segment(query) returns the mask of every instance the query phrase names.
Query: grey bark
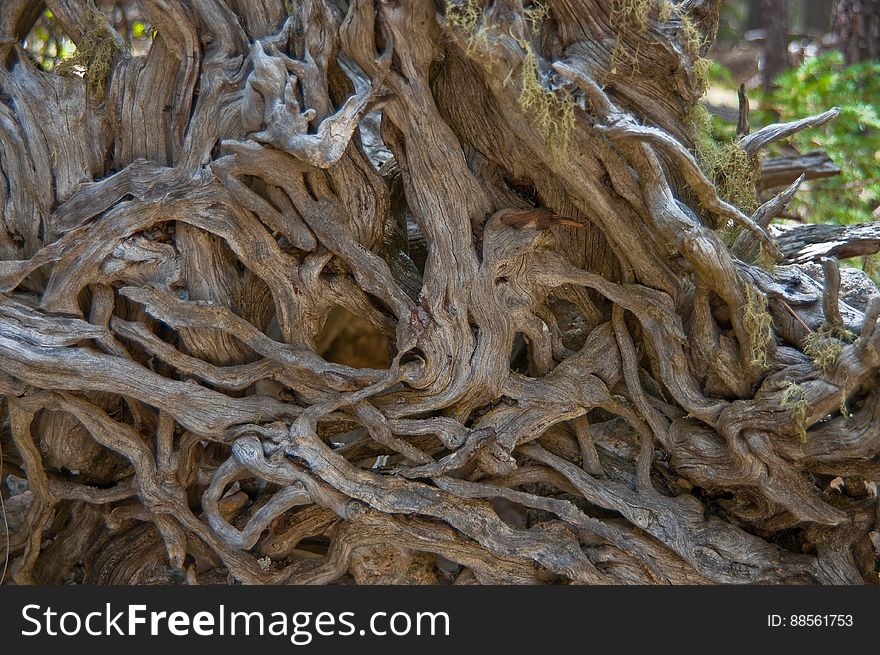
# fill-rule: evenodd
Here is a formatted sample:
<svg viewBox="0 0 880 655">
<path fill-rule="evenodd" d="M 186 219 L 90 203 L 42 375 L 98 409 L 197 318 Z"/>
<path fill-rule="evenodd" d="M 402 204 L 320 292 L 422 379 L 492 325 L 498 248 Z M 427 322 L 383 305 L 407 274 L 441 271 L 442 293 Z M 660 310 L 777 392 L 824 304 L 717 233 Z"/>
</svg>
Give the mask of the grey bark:
<svg viewBox="0 0 880 655">
<path fill-rule="evenodd" d="M 202 583 L 463 582 L 498 583 L 876 583 L 880 297 L 847 304 L 846 275 L 827 287 L 821 274 L 787 262 L 766 225 L 794 195 L 798 183 L 750 214 L 724 200 L 694 158 L 688 117 L 703 91 L 697 68 L 717 25 L 717 1 L 690 0 L 635 21 L 613 3 L 594 0 L 524 3 L 302 0 L 288 17 L 282 2 L 147 0 L 139 3 L 158 33 L 146 56 L 114 49 L 102 92 L 86 78 L 42 72 L 19 46 L 35 3 L 13 0 L 0 7 L 0 168 L 0 382 L 4 471 L 27 479 L 28 491 L 14 495 L 9 579 L 19 583 Z M 386 363 L 361 365 L 330 360 L 325 345 L 344 332 L 352 316 L 390 347 Z M 856 334 L 839 342 L 832 366 L 821 366 L 804 353 L 806 335 L 824 325 L 836 298 L 834 322 Z M 74 41 L 112 30 L 83 3 L 48 1 Z M 740 143 L 751 152 L 804 126 L 833 118 L 834 111 L 808 122 L 754 129 Z M 771 271 L 754 264 L 761 253 L 778 261 Z M 702 31 L 699 53 L 686 24 Z M 729 247 L 720 230 L 740 231 Z"/>
</svg>

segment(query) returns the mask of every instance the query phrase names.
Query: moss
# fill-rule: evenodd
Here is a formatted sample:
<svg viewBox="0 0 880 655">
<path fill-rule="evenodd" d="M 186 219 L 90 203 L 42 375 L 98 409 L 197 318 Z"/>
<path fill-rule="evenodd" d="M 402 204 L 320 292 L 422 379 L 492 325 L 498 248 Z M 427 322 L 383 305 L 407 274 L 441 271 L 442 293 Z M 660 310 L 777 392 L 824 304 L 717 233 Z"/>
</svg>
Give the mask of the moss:
<svg viewBox="0 0 880 655">
<path fill-rule="evenodd" d="M 743 324 L 750 341 L 749 346 L 752 364 L 763 367 L 767 365 L 768 358 L 767 353 L 768 347 L 773 337 L 772 326 L 772 319 L 767 309 L 767 301 L 765 296 L 748 283 L 744 288 L 746 301 L 743 307 Z"/>
<path fill-rule="evenodd" d="M 671 17 L 674 9 L 673 3 L 668 0 L 661 0 L 658 7 L 658 17 L 660 21 L 664 22 L 668 21 Z"/>
<path fill-rule="evenodd" d="M 768 272 L 775 276 L 777 262 L 774 258 L 765 248 L 762 244 L 757 244 L 758 251 L 755 260 L 756 264 Z"/>
<path fill-rule="evenodd" d="M 731 221 L 729 221 L 715 231 L 718 237 L 727 247 L 732 246 L 740 234 L 742 230 L 739 226 Z"/>
<path fill-rule="evenodd" d="M 760 174 L 760 160 L 755 156 L 750 156 L 737 141 L 719 142 L 713 137 L 711 131 L 711 119 L 705 107 L 698 103 L 693 108 L 688 118 L 694 134 L 695 152 L 702 169 L 717 188 L 720 196 L 748 213 L 752 213 L 758 206 L 756 184 Z"/>
<path fill-rule="evenodd" d="M 526 52 L 522 68 L 521 90 L 518 102 L 522 111 L 531 114 L 533 122 L 552 149 L 563 151 L 567 148 L 570 136 L 574 128 L 575 114 L 575 103 L 571 94 L 563 91 L 554 92 L 545 88 L 541 81 L 538 63 L 531 45 L 524 41 L 520 44 Z"/>
<path fill-rule="evenodd" d="M 475 51 L 480 50 L 484 54 L 488 49 L 488 43 L 489 31 L 483 22 L 483 6 L 480 0 L 446 0 L 446 22 L 455 30 L 462 32 L 466 37 L 466 51 L 469 55 L 473 55 Z M 495 63 L 494 56 L 490 54 L 490 60 Z"/>
<path fill-rule="evenodd" d="M 651 0 L 612 0 L 611 7 L 611 20 L 612 24 L 619 27 L 624 26 L 631 27 L 643 32 L 647 27 L 647 23 L 649 15 L 653 6 Z"/>
<path fill-rule="evenodd" d="M 542 81 L 537 57 L 527 37 L 510 34 L 525 52 L 521 69 L 521 86 L 518 104 L 523 113 L 529 114 L 532 122 L 542 135 L 550 148 L 555 151 L 565 151 L 574 128 L 576 104 L 572 95 L 566 91 L 553 91 L 545 87 Z M 446 0 L 446 20 L 448 24 L 468 34 L 468 49 L 472 50 L 481 40 L 488 38 L 488 29 L 482 25 L 483 7 L 479 0 Z M 531 2 L 524 10 L 524 17 L 534 31 L 549 14 L 549 9 L 543 1 Z M 505 86 L 515 74 L 511 69 L 504 81 Z"/>
<path fill-rule="evenodd" d="M 478 0 L 446 0 L 446 7 L 445 18 L 447 23 L 469 34 L 475 34 L 478 26 L 482 18 L 483 10 Z"/>
<path fill-rule="evenodd" d="M 620 66 L 622 65 L 631 69 L 630 77 L 639 73 L 639 51 L 638 46 L 634 52 L 627 48 L 618 37 L 612 50 L 610 62 L 610 73 L 616 75 Z"/>
<path fill-rule="evenodd" d="M 706 42 L 705 38 L 699 30 L 693 20 L 686 14 L 681 14 L 681 20 L 682 32 L 685 39 L 685 46 L 688 52 L 695 57 L 699 57 L 702 49 Z"/>
<path fill-rule="evenodd" d="M 534 29 L 537 29 L 543 20 L 544 21 L 549 15 L 549 7 L 544 1 L 537 1 L 532 3 L 529 7 L 524 8 L 523 14 L 527 22 L 529 22 Z"/>
<path fill-rule="evenodd" d="M 836 327 L 824 326 L 820 329 L 811 333 L 805 338 L 803 351 L 810 357 L 814 364 L 825 372 L 829 371 L 834 365 L 842 351 L 844 342 L 849 342 L 856 337 L 851 331 Z"/>
<path fill-rule="evenodd" d="M 621 65 L 631 67 L 633 74 L 638 73 L 638 44 L 635 52 L 631 52 L 623 42 L 622 34 L 626 31 L 644 32 L 647 28 L 648 18 L 653 7 L 652 0 L 612 0 L 610 19 L 612 25 L 616 31 L 616 39 L 611 54 L 609 65 L 611 75 L 616 75 Z"/>
<path fill-rule="evenodd" d="M 842 344 L 838 341 L 820 332 L 812 332 L 806 338 L 804 344 L 804 353 L 808 355 L 816 366 L 826 372 L 831 369 L 842 351 Z"/>
<path fill-rule="evenodd" d="M 698 57 L 693 61 L 692 70 L 698 83 L 698 89 L 705 93 L 709 86 L 709 76 L 712 64 L 710 59 L 703 57 Z"/>
<path fill-rule="evenodd" d="M 808 415 L 812 408 L 807 398 L 805 389 L 797 383 L 789 382 L 783 393 L 780 401 L 780 405 L 789 409 L 799 433 L 802 442 L 806 440 L 806 420 Z"/>
<path fill-rule="evenodd" d="M 75 68 L 82 68 L 87 89 L 98 99 L 102 99 L 105 95 L 107 79 L 112 69 L 113 62 L 120 49 L 112 30 L 103 17 L 93 12 L 89 16 L 89 27 L 77 44 L 77 49 L 75 55 L 69 59 L 63 61 L 57 66 L 56 71 L 63 75 L 72 73 Z"/>
<path fill-rule="evenodd" d="M 850 417 L 851 415 L 848 410 L 846 403 L 846 392 L 844 388 L 841 388 L 840 397 L 839 411 L 842 417 Z"/>
<path fill-rule="evenodd" d="M 702 54 L 707 45 L 708 39 L 699 29 L 694 21 L 687 13 L 683 13 L 680 17 L 682 34 L 684 38 L 684 48 L 692 59 L 691 70 L 698 83 L 698 89 L 703 92 L 709 87 L 709 74 L 711 67 L 711 61 Z"/>
</svg>

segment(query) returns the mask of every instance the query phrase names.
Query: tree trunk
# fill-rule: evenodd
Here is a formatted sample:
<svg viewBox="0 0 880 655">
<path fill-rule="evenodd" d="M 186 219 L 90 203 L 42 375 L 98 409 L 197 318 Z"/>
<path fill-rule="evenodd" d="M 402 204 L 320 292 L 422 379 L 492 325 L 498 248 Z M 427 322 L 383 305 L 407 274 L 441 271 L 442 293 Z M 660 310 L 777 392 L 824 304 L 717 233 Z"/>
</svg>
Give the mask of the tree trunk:
<svg viewBox="0 0 880 655">
<path fill-rule="evenodd" d="M 834 0 L 808 0 L 804 5 L 804 16 L 803 21 L 807 32 L 818 36 L 825 35 L 830 29 L 832 12 L 835 4 Z"/>
<path fill-rule="evenodd" d="M 770 91 L 777 76 L 789 67 L 788 46 L 789 40 L 788 23 L 787 0 L 762 0 L 762 13 L 766 35 L 764 43 L 764 61 L 763 78 L 765 91 Z"/>
<path fill-rule="evenodd" d="M 746 29 L 751 30 L 762 29 L 764 24 L 763 17 L 763 0 L 747 0 L 747 8 Z"/>
<path fill-rule="evenodd" d="M 7 480 L 12 580 L 21 583 L 243 582 L 247 583 L 414 582 L 541 583 L 876 583 L 880 297 L 851 300 L 832 259 L 821 270 L 786 264 L 766 227 L 792 197 L 800 181 L 759 207 L 753 199 L 759 151 L 768 143 L 837 114 L 759 129 L 722 148 L 729 158 L 721 169 L 692 155 L 705 54 L 717 28 L 717 0 L 631 5 L 608 0 L 494 1 L 301 0 L 287 14 L 281 0 L 141 0 L 142 12 L 157 31 L 148 54 L 132 56 L 119 33 L 88 3 L 46 0 L 76 45 L 83 76 L 42 71 L 19 44 L 39 14 L 30 0 L 12 0 L 1 7 L 0 204 L 0 376 L 3 470 Z"/>
<path fill-rule="evenodd" d="M 835 34 L 837 46 L 844 52 L 847 63 L 853 64 L 873 59 L 880 59 L 880 0 L 837 0 L 832 17 L 832 30 Z"/>
</svg>

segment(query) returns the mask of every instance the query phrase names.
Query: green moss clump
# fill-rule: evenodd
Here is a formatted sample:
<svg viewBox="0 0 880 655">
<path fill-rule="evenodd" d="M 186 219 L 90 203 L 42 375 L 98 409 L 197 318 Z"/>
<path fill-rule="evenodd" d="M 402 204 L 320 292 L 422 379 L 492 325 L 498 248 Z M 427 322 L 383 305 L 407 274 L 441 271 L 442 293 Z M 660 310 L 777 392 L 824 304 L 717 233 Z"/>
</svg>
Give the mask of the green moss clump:
<svg viewBox="0 0 880 655">
<path fill-rule="evenodd" d="M 692 60 L 692 71 L 699 85 L 699 90 L 705 92 L 709 85 L 709 74 L 711 67 L 711 61 L 703 56 L 703 51 L 707 44 L 708 39 L 700 31 L 692 18 L 686 13 L 682 13 L 680 17 L 682 33 L 684 37 L 684 47 Z"/>
<path fill-rule="evenodd" d="M 633 27 L 640 31 L 644 31 L 647 27 L 648 18 L 653 5 L 651 0 L 612 0 L 611 9 L 611 20 L 612 24 L 618 26 L 625 25 Z"/>
<path fill-rule="evenodd" d="M 761 243 L 757 247 L 758 251 L 755 259 L 755 263 L 775 277 L 777 262 Z"/>
<path fill-rule="evenodd" d="M 693 62 L 692 69 L 699 85 L 699 88 L 705 93 L 709 85 L 709 76 L 712 64 L 710 59 L 703 57 L 697 57 Z"/>
<path fill-rule="evenodd" d="M 812 408 L 807 398 L 805 389 L 797 383 L 789 382 L 783 393 L 782 397 L 779 404 L 789 409 L 799 431 L 800 437 L 802 442 L 806 442 L 806 419 Z"/>
<path fill-rule="evenodd" d="M 711 134 L 711 119 L 706 108 L 698 102 L 693 108 L 688 119 L 693 130 L 696 155 L 702 169 L 717 188 L 720 196 L 748 213 L 754 212 L 759 205 L 756 184 L 760 175 L 760 162 L 757 156 L 750 156 L 737 141 L 719 142 Z"/>
<path fill-rule="evenodd" d="M 575 121 L 575 102 L 571 94 L 564 92 L 554 92 L 545 88 L 541 82 L 537 59 L 531 45 L 527 41 L 520 44 L 526 52 L 522 68 L 521 90 L 518 103 L 522 111 L 531 115 L 534 123 L 552 149 L 566 151 Z"/>
<path fill-rule="evenodd" d="M 705 37 L 702 35 L 692 19 L 686 14 L 682 14 L 681 19 L 682 31 L 685 38 L 685 45 L 689 53 L 696 57 L 700 56 L 700 52 L 706 41 Z"/>
<path fill-rule="evenodd" d="M 668 0 L 660 0 L 658 8 L 658 17 L 660 21 L 664 22 L 668 21 L 671 17 L 674 9 L 673 3 Z"/>
<path fill-rule="evenodd" d="M 549 16 L 549 6 L 544 2 L 539 0 L 532 3 L 531 6 L 524 8 L 523 14 L 527 22 L 532 25 L 533 29 L 537 29 L 541 22 Z"/>
<path fill-rule="evenodd" d="M 716 234 L 721 241 L 728 247 L 732 246 L 743 230 L 736 224 L 731 221 L 729 221 L 716 230 Z"/>
<path fill-rule="evenodd" d="M 63 75 L 72 73 L 76 67 L 84 70 L 83 76 L 87 89 L 97 98 L 102 100 L 105 95 L 107 79 L 112 69 L 113 62 L 120 49 L 112 29 L 103 17 L 92 12 L 89 17 L 89 26 L 77 46 L 74 56 L 59 63 L 56 69 L 58 73 Z"/>
<path fill-rule="evenodd" d="M 768 311 L 766 297 L 747 283 L 744 288 L 746 300 L 742 310 L 743 314 L 743 325 L 748 335 L 750 341 L 749 346 L 752 364 L 763 367 L 767 366 L 768 358 L 768 347 L 773 337 L 772 326 L 772 319 Z"/>
<path fill-rule="evenodd" d="M 826 372 L 832 368 L 842 351 L 844 342 L 851 342 L 856 336 L 850 331 L 834 326 L 826 326 L 806 336 L 804 343 L 804 353 L 808 355 L 816 366 Z"/>
<path fill-rule="evenodd" d="M 445 18 L 447 23 L 469 34 L 474 34 L 482 18 L 483 10 L 478 0 L 446 0 L 446 7 Z"/>
<path fill-rule="evenodd" d="M 826 372 L 830 370 L 836 361 L 842 350 L 842 344 L 838 341 L 830 337 L 819 332 L 812 332 L 806 338 L 804 344 L 804 353 L 808 355 L 816 366 Z"/>
</svg>

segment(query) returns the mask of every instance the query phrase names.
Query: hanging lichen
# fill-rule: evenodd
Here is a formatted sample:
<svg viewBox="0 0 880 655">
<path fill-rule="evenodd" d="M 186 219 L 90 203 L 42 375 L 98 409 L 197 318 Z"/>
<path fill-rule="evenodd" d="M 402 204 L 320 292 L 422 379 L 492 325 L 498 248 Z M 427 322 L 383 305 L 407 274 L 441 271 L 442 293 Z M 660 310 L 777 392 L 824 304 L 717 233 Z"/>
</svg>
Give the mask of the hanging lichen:
<svg viewBox="0 0 880 655">
<path fill-rule="evenodd" d="M 857 336 L 844 328 L 826 325 L 820 329 L 809 334 L 804 341 L 804 353 L 808 355 L 816 366 L 827 372 L 833 367 L 843 349 L 844 342 L 849 342 Z"/>
<path fill-rule="evenodd" d="M 575 102 L 570 93 L 563 91 L 553 91 L 546 88 L 541 80 L 538 62 L 531 45 L 523 40 L 521 44 L 526 53 L 523 61 L 522 70 L 521 90 L 518 102 L 522 111 L 530 115 L 532 122 L 541 133 L 549 146 L 555 150 L 562 151 L 567 149 L 570 136 L 574 128 L 575 116 Z"/>
<path fill-rule="evenodd" d="M 645 31 L 652 6 L 651 0 L 612 0 L 611 7 L 611 23 L 617 27 L 624 26 L 629 26 L 640 31 Z"/>
<path fill-rule="evenodd" d="M 805 389 L 800 385 L 790 381 L 783 393 L 780 401 L 780 405 L 787 408 L 790 412 L 797 428 L 802 442 L 806 442 L 806 420 L 808 415 L 812 408 L 807 398 Z"/>
<path fill-rule="evenodd" d="M 641 33 L 647 29 L 648 19 L 653 5 L 650 0 L 612 0 L 610 19 L 616 33 L 616 38 L 611 54 L 609 65 L 611 74 L 616 75 L 621 65 L 629 67 L 634 73 L 638 73 L 638 41 L 634 52 L 624 44 L 623 36 L 628 32 Z"/>
<path fill-rule="evenodd" d="M 77 49 L 74 56 L 59 63 L 55 70 L 60 74 L 64 75 L 73 73 L 77 68 L 82 70 L 87 89 L 96 99 L 101 99 L 105 96 L 107 79 L 112 69 L 114 59 L 121 49 L 112 29 L 103 17 L 93 12 L 88 16 L 88 28 L 77 43 Z"/>
<path fill-rule="evenodd" d="M 755 156 L 749 155 L 737 141 L 718 142 L 712 134 L 711 118 L 703 105 L 698 102 L 692 109 L 688 118 L 693 131 L 695 153 L 702 169 L 717 188 L 721 197 L 746 212 L 751 213 L 758 207 L 757 184 L 760 174 L 760 160 Z"/>
<path fill-rule="evenodd" d="M 575 120 L 575 100 L 568 91 L 554 91 L 545 86 L 534 49 L 528 38 L 521 34 L 509 34 L 524 51 L 520 82 L 519 106 L 542 135 L 552 151 L 566 151 Z M 445 18 L 448 25 L 467 36 L 467 48 L 470 53 L 482 42 L 488 39 L 490 29 L 483 24 L 483 8 L 479 0 L 447 0 Z M 542 2 L 533 2 L 522 11 L 526 24 L 532 34 L 537 32 L 541 22 L 550 14 L 547 5 Z M 504 84 L 509 83 L 516 69 L 509 72 Z"/>
<path fill-rule="evenodd" d="M 744 288 L 746 300 L 742 310 L 743 314 L 743 325 L 749 337 L 749 347 L 752 364 L 763 367 L 768 363 L 768 347 L 773 337 L 772 326 L 772 319 L 768 311 L 766 297 L 747 283 Z"/>
<path fill-rule="evenodd" d="M 701 92 L 705 92 L 709 84 L 709 73 L 711 66 L 711 61 L 704 56 L 710 42 L 709 38 L 701 32 L 694 19 L 687 12 L 681 11 L 680 18 L 685 50 L 691 59 L 691 70 Z"/>
<path fill-rule="evenodd" d="M 468 34 L 474 34 L 482 17 L 482 8 L 478 0 L 446 0 L 446 6 L 445 19 L 448 24 Z"/>
<path fill-rule="evenodd" d="M 529 6 L 524 8 L 523 13 L 525 20 L 531 25 L 533 29 L 537 29 L 544 20 L 549 16 L 549 6 L 544 2 L 538 1 L 533 3 Z"/>
</svg>

